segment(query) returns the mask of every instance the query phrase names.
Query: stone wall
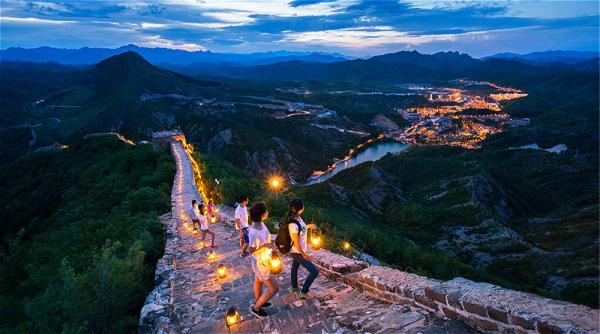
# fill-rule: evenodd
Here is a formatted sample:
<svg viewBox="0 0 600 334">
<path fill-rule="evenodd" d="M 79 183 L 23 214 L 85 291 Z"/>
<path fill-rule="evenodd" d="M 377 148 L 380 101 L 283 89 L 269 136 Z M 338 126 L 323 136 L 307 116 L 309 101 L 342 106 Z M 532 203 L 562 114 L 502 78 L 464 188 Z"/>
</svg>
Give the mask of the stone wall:
<svg viewBox="0 0 600 334">
<path fill-rule="evenodd" d="M 155 287 L 147 297 L 141 312 L 138 331 L 140 334 L 153 333 L 171 333 L 176 324 L 173 324 L 171 318 L 172 308 L 172 286 L 175 275 L 176 264 L 175 259 L 177 248 L 177 237 L 176 224 L 170 213 L 161 217 L 161 220 L 165 226 L 166 236 L 165 254 L 157 263 L 155 273 Z"/>
<path fill-rule="evenodd" d="M 370 266 L 365 262 L 353 260 L 325 250 L 317 250 L 312 258 L 324 275 L 344 282 L 380 299 L 397 304 L 403 304 L 433 312 L 450 319 L 457 319 L 484 333 L 515 333 L 519 334 L 532 333 L 548 334 L 571 333 L 599 333 L 599 311 L 585 306 L 544 298 L 534 294 L 516 291 L 485 283 L 480 283 L 461 278 L 457 278 L 445 282 L 381 266 Z"/>
</svg>

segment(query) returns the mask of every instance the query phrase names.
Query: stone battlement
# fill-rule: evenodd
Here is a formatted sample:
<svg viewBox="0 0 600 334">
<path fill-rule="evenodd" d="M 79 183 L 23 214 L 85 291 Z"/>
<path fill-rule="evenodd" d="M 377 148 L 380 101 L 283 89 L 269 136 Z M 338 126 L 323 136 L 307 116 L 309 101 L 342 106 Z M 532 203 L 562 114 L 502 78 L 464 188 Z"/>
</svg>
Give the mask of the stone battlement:
<svg viewBox="0 0 600 334">
<path fill-rule="evenodd" d="M 588 307 L 550 299 L 533 294 L 511 290 L 487 283 L 480 283 L 461 278 L 457 278 L 445 282 L 381 266 L 369 266 L 363 262 L 349 259 L 325 250 L 319 250 L 312 257 L 322 272 L 332 278 L 358 288 L 371 295 L 391 303 L 408 305 L 436 313 L 441 316 L 462 321 L 471 327 L 486 333 L 599 333 L 599 311 Z"/>
</svg>

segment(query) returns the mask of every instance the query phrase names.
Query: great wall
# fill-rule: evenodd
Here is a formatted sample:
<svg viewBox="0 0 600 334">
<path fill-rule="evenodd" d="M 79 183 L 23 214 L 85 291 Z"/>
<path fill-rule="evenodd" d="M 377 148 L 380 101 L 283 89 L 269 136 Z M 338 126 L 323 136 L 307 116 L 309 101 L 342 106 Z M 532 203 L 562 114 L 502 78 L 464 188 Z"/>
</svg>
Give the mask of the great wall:
<svg viewBox="0 0 600 334">
<path fill-rule="evenodd" d="M 140 317 L 139 333 L 382 333 L 538 333 L 542 334 L 575 333 L 600 333 L 599 311 L 588 307 L 545 298 L 532 294 L 507 289 L 487 283 L 478 283 L 460 277 L 445 282 L 381 266 L 372 265 L 321 249 L 311 254 L 321 273 L 311 288 L 312 298 L 301 300 L 289 291 L 289 259 L 284 256 L 284 270 L 279 274 L 280 292 L 272 299 L 273 307 L 265 309 L 270 316 L 259 319 L 250 314 L 249 308 L 254 299 L 252 289 L 253 277 L 248 260 L 239 256 L 238 235 L 232 224 L 232 207 L 220 206 L 220 222 L 210 227 L 217 235 L 219 246 L 213 259 L 208 257 L 209 248 L 200 247 L 198 236 L 194 236 L 185 224 L 185 207 L 198 195 L 191 163 L 182 143 L 173 140 L 170 145 L 177 167 L 172 193 L 172 211 L 160 217 L 165 229 L 165 253 L 157 264 L 155 275 L 156 286 L 147 298 Z M 232 307 L 236 307 L 240 316 L 239 322 L 229 328 L 225 324 L 226 313 Z M 217 277 L 216 268 L 220 263 L 227 267 L 227 275 L 223 278 Z"/>
</svg>

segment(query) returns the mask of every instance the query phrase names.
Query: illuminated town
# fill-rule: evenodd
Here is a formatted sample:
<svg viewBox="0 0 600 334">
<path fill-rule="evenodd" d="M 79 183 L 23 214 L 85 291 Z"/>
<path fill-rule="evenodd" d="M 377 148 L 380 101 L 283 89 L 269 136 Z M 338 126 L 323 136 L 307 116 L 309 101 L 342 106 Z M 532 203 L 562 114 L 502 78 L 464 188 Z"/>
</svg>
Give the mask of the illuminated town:
<svg viewBox="0 0 600 334">
<path fill-rule="evenodd" d="M 461 79 L 450 82 L 456 87 L 433 88 L 420 85 L 407 86 L 406 89 L 418 91 L 427 100 L 424 104 L 417 107 L 404 109 L 395 109 L 399 114 L 412 124 L 402 132 L 392 136 L 398 140 L 413 144 L 425 144 L 459 146 L 470 149 L 479 148 L 482 141 L 490 135 L 500 132 L 504 126 L 521 126 L 530 124 L 528 119 L 516 120 L 511 118 L 509 114 L 502 111 L 503 107 L 500 103 L 525 97 L 528 95 L 517 89 L 500 86 L 490 82 L 482 82 Z"/>
</svg>

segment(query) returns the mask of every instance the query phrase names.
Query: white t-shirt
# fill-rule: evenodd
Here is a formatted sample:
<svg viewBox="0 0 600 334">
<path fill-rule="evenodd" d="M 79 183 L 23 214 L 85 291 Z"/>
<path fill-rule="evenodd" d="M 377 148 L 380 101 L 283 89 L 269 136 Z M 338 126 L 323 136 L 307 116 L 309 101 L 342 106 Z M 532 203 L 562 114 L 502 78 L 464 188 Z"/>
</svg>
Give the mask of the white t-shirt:
<svg viewBox="0 0 600 334">
<path fill-rule="evenodd" d="M 200 216 L 199 209 L 197 206 L 194 206 L 189 209 L 189 213 L 190 219 L 195 220 L 199 220 L 199 214 Z"/>
<path fill-rule="evenodd" d="M 302 249 L 306 253 L 308 253 L 307 244 L 307 230 L 306 225 L 303 221 L 299 216 L 296 220 L 299 222 L 301 229 L 300 234 L 298 238 L 299 243 Z M 292 222 L 288 226 L 290 237 L 293 238 L 293 234 L 298 235 L 298 225 Z M 290 252 L 295 253 L 300 253 L 296 245 L 292 245 Z"/>
<path fill-rule="evenodd" d="M 253 271 L 260 281 L 264 281 L 270 277 L 270 260 L 268 249 L 265 248 L 250 257 L 249 258 Z M 264 223 L 261 223 L 262 227 L 260 230 L 255 229 L 251 226 L 248 230 L 249 240 L 249 246 L 257 249 L 266 243 L 271 243 L 271 235 L 268 230 Z"/>
<path fill-rule="evenodd" d="M 238 219 L 240 220 L 240 224 L 242 228 L 245 227 L 247 228 L 249 226 L 248 221 L 248 216 L 247 207 L 243 207 L 239 204 L 235 211 L 234 219 Z"/>
<path fill-rule="evenodd" d="M 271 235 L 268 229 L 263 222 L 262 225 L 262 229 L 258 230 L 252 227 L 248 228 L 249 242 L 249 246 L 257 249 L 266 243 L 271 243 Z M 256 254 L 255 257 L 259 256 L 259 254 Z"/>
<path fill-rule="evenodd" d="M 200 227 L 201 230 L 208 230 L 209 228 L 209 226 L 207 218 L 203 215 L 199 215 Z"/>
</svg>

